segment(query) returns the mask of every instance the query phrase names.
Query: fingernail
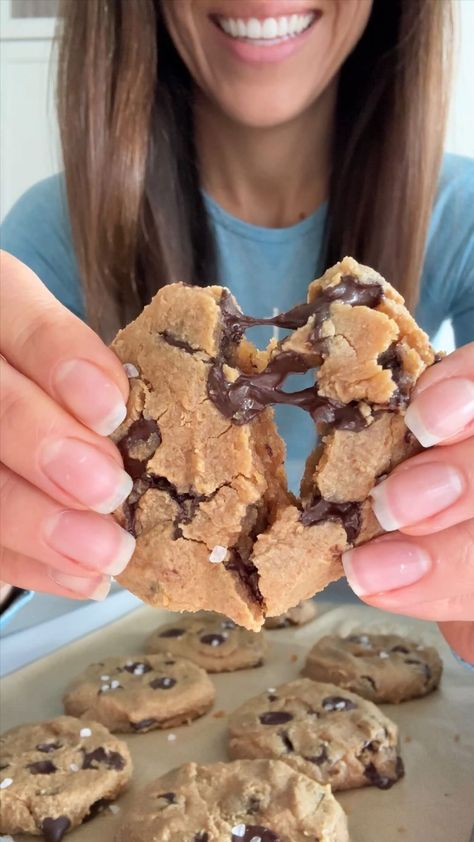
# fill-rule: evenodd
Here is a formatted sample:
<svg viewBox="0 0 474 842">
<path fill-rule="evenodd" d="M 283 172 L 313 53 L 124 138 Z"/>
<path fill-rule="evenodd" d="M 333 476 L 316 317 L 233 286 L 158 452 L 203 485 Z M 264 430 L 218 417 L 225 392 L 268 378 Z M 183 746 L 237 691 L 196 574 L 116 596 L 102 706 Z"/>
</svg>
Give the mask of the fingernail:
<svg viewBox="0 0 474 842">
<path fill-rule="evenodd" d="M 49 546 L 57 552 L 77 562 L 89 569 L 94 568 L 104 574 L 115 576 L 123 572 L 134 551 L 135 541 L 134 537 L 123 529 L 111 519 L 101 517 L 90 512 L 72 511 L 60 512 L 44 524 L 44 536 Z"/>
<path fill-rule="evenodd" d="M 391 475 L 383 482 L 373 488 L 371 494 L 373 510 L 382 528 L 387 531 L 393 531 L 405 526 L 415 524 L 442 511 L 459 499 L 463 492 L 464 484 L 462 474 L 454 467 L 440 463 L 427 463 L 412 467 Z"/>
<path fill-rule="evenodd" d="M 407 541 L 387 540 L 366 545 L 346 552 L 342 558 L 346 576 L 353 591 L 359 596 L 365 596 L 393 590 L 408 586 L 420 580 L 431 568 L 431 559 L 420 547 Z"/>
<path fill-rule="evenodd" d="M 98 367 L 88 361 L 79 359 L 62 362 L 55 371 L 53 376 L 54 386 L 58 395 L 70 411 L 84 423 L 100 435 L 105 436 L 110 435 L 122 422 L 126 416 L 126 406 L 121 392 L 117 385 Z"/>
<path fill-rule="evenodd" d="M 75 439 L 69 438 L 46 443 L 40 455 L 40 464 L 47 477 L 61 489 L 69 494 L 82 504 L 102 514 L 112 513 L 126 498 L 132 489 L 133 481 L 113 459 L 88 443 Z"/>
<path fill-rule="evenodd" d="M 56 570 L 51 570 L 50 573 L 52 579 L 61 586 L 84 598 L 100 601 L 104 600 L 109 593 L 111 584 L 110 579 L 106 577 L 85 578 L 68 575 Z"/>
<path fill-rule="evenodd" d="M 436 383 L 419 394 L 408 408 L 405 417 L 405 423 L 421 444 L 425 447 L 430 447 L 459 433 L 474 419 L 474 383 L 468 379 L 460 378 L 451 379 Z"/>
</svg>

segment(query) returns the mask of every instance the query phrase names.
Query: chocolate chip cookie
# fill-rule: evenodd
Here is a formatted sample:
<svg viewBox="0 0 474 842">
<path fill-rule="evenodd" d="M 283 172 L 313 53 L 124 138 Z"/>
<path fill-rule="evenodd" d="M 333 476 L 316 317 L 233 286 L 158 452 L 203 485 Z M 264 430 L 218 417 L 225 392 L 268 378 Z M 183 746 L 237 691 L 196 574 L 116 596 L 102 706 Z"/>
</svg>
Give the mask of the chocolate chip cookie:
<svg viewBox="0 0 474 842">
<path fill-rule="evenodd" d="M 92 664 L 69 687 L 64 697 L 64 706 L 67 713 L 93 719 L 106 725 L 111 731 L 130 732 L 143 732 L 158 728 L 171 727 L 194 720 L 210 709 L 215 697 L 215 689 L 206 672 L 194 663 L 164 652 L 154 655 L 139 655 L 132 657 L 110 657 L 99 663 Z"/>
<path fill-rule="evenodd" d="M 327 786 L 322 786 L 282 762 L 269 760 L 242 760 L 231 763 L 217 763 L 206 766 L 188 763 L 154 781 L 138 794 L 115 838 L 115 842 L 149 842 L 153 839 L 171 842 L 311 842 L 348 842 L 349 838 L 345 814 Z"/>
<path fill-rule="evenodd" d="M 397 727 L 375 705 L 348 691 L 344 691 L 332 684 L 314 682 L 304 678 L 265 692 L 245 703 L 232 714 L 229 723 L 229 751 L 232 758 L 249 758 L 262 757 L 280 759 L 296 770 L 323 784 L 330 784 L 333 791 L 374 785 L 387 790 L 403 775 L 403 764 L 397 752 Z"/>
<path fill-rule="evenodd" d="M 399 294 L 377 273 L 347 257 L 309 286 L 308 302 L 270 319 L 255 319 L 242 314 L 229 291 L 221 287 L 195 288 L 177 284 L 162 288 L 136 321 L 119 333 L 111 346 L 132 373 L 127 418 L 113 436 L 134 483 L 130 497 L 115 514 L 120 523 L 138 538 L 135 554 L 119 581 L 148 603 L 182 611 L 204 608 L 224 613 L 246 628 L 259 630 L 266 616 L 280 615 L 342 575 L 341 552 L 381 532 L 372 512 L 369 493 L 377 480 L 420 449 L 402 420 L 413 387 L 423 370 L 436 360 L 427 338 L 407 311 Z M 284 469 L 284 447 L 274 425 L 272 404 L 294 404 L 313 417 L 321 442 L 308 459 L 299 500 L 288 494 Z M 272 324 L 290 329 L 291 335 L 259 352 L 244 337 L 245 329 L 257 324 Z M 288 374 L 314 372 L 315 385 L 293 393 L 282 388 Z"/>
<path fill-rule="evenodd" d="M 228 672 L 262 665 L 266 648 L 265 639 L 263 633 L 258 634 L 236 626 L 234 622 L 221 616 L 202 612 L 195 615 L 178 617 L 172 622 L 158 627 L 147 640 L 146 647 L 148 652 L 166 652 L 189 659 L 210 673 Z"/>
<path fill-rule="evenodd" d="M 95 722 L 80 720 L 67 716 L 62 716 L 50 721 L 19 726 L 3 734 L 0 743 L 0 832 L 6 834 L 25 833 L 42 836 L 49 842 L 59 842 L 68 831 L 94 816 L 118 796 L 126 786 L 132 771 L 132 764 L 127 744 L 111 735 L 105 727 Z"/>
<path fill-rule="evenodd" d="M 264 628 L 273 630 L 291 627 L 297 627 L 305 625 L 311 622 L 317 614 L 317 609 L 315 603 L 311 600 L 305 600 L 295 607 L 290 609 L 283 614 L 275 617 L 267 617 L 265 621 Z"/>
<path fill-rule="evenodd" d="M 310 651 L 302 674 L 318 681 L 327 681 L 354 692 L 372 701 L 397 703 L 425 695 L 433 691 L 438 686 L 442 671 L 442 662 L 436 650 L 432 647 L 426 646 L 396 635 L 368 634 L 361 633 L 342 637 L 331 635 L 321 638 Z"/>
</svg>

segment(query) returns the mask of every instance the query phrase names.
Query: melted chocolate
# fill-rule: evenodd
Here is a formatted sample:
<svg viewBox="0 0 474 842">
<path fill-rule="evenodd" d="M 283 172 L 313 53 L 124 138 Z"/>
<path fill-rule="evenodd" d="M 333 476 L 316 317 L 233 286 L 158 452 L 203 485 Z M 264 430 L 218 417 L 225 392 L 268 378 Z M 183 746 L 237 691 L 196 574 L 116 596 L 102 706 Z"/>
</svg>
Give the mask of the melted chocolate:
<svg viewBox="0 0 474 842">
<path fill-rule="evenodd" d="M 405 654 L 409 654 L 409 649 L 404 646 L 400 645 L 395 645 L 397 646 L 392 647 L 391 651 L 400 653 Z"/>
<path fill-rule="evenodd" d="M 85 823 L 96 817 L 96 816 L 102 812 L 112 803 L 112 799 L 101 798 L 92 804 L 87 815 L 83 821 Z"/>
<path fill-rule="evenodd" d="M 166 802 L 166 806 L 173 804 L 176 804 L 177 802 L 176 794 L 173 792 L 165 792 L 167 793 L 162 793 L 157 796 L 158 800 L 162 799 Z"/>
<path fill-rule="evenodd" d="M 369 763 L 364 770 L 364 776 L 368 779 L 370 783 L 381 789 L 390 789 L 404 774 L 404 770 L 403 763 L 400 757 L 397 757 L 395 772 L 395 776 L 391 778 L 385 775 L 381 775 L 373 763 Z"/>
<path fill-rule="evenodd" d="M 192 842 L 209 842 L 209 836 L 207 832 L 198 832 L 193 838 Z"/>
<path fill-rule="evenodd" d="M 397 387 L 389 402 L 389 407 L 393 408 L 404 405 L 408 399 L 413 380 L 405 371 L 403 365 L 396 343 L 392 343 L 386 351 L 379 355 L 377 362 L 382 368 L 390 370 L 392 378 Z"/>
<path fill-rule="evenodd" d="M 151 681 L 149 686 L 153 689 L 162 689 L 166 690 L 171 688 L 176 685 L 177 681 L 171 677 L 161 677 L 155 679 Z"/>
<path fill-rule="evenodd" d="M 82 769 L 98 769 L 100 764 L 104 764 L 107 768 L 117 770 L 123 769 L 125 765 L 125 761 L 122 755 L 114 751 L 106 751 L 102 745 L 90 752 L 84 752 L 84 755 Z"/>
<path fill-rule="evenodd" d="M 194 348 L 187 342 L 175 336 L 169 331 L 166 330 L 159 334 L 164 340 L 168 344 L 172 346 L 180 348 L 188 353 L 192 354 L 196 353 L 199 349 Z"/>
<path fill-rule="evenodd" d="M 264 600 L 259 587 L 259 574 L 255 565 L 250 561 L 244 559 L 237 548 L 232 548 L 230 556 L 230 560 L 225 563 L 225 569 L 236 572 L 242 582 L 250 592 L 252 599 L 260 605 L 264 605 Z"/>
<path fill-rule="evenodd" d="M 282 741 L 286 748 L 288 753 L 294 752 L 294 746 L 289 736 L 286 732 L 282 732 L 280 735 Z"/>
<path fill-rule="evenodd" d="M 323 699 L 322 706 L 324 710 L 329 712 L 336 711 L 346 711 L 356 709 L 357 705 L 351 700 L 343 697 L 335 696 L 330 696 Z"/>
<path fill-rule="evenodd" d="M 180 524 L 191 522 L 200 503 L 209 499 L 192 491 L 182 493 L 177 490 L 176 486 L 164 477 L 149 474 L 145 474 L 135 481 L 134 486 L 129 496 L 123 505 L 126 529 L 134 535 L 136 534 L 136 509 L 141 498 L 148 490 L 153 489 L 166 492 L 178 506 L 178 511 L 175 521 L 175 538 L 181 537 Z"/>
<path fill-rule="evenodd" d="M 182 637 L 185 633 L 185 629 L 175 628 L 171 628 L 160 633 L 159 636 L 161 638 L 177 638 Z"/>
<path fill-rule="evenodd" d="M 264 725 L 276 725 L 285 723 L 293 720 L 293 714 L 283 711 L 269 711 L 260 715 L 259 720 Z"/>
<path fill-rule="evenodd" d="M 281 839 L 273 831 L 266 827 L 258 825 L 254 825 L 240 824 L 233 828 L 232 831 L 231 842 L 253 842 L 254 839 L 258 839 L 261 842 L 281 842 Z"/>
<path fill-rule="evenodd" d="M 66 816 L 60 816 L 55 818 L 48 817 L 42 820 L 41 829 L 46 842 L 61 842 L 64 836 L 69 829 L 71 825 L 70 819 Z"/>
<path fill-rule="evenodd" d="M 306 526 L 311 526 L 323 521 L 340 521 L 346 532 L 348 541 L 352 543 L 359 534 L 361 526 L 361 504 L 355 502 L 339 503 L 328 501 L 319 496 L 309 507 L 304 510 L 300 516 L 300 521 Z"/>
<path fill-rule="evenodd" d="M 145 471 L 147 463 L 161 443 L 161 434 L 157 422 L 153 419 L 147 419 L 142 417 L 132 423 L 124 436 L 117 442 L 117 446 L 121 454 L 123 461 L 125 470 L 131 477 L 134 480 L 141 478 Z M 148 454 L 145 459 L 137 459 L 130 454 L 131 448 L 141 443 L 146 444 Z"/>
<path fill-rule="evenodd" d="M 27 766 L 30 770 L 32 774 L 44 774 L 48 775 L 56 772 L 57 768 L 53 762 L 44 760 L 46 761 L 40 761 L 29 764 Z"/>
<path fill-rule="evenodd" d="M 141 731 L 146 730 L 154 726 L 157 722 L 157 720 L 153 718 L 145 719 L 138 722 L 132 722 L 131 724 L 133 729 L 137 731 Z"/>
<path fill-rule="evenodd" d="M 58 742 L 51 742 L 49 743 L 41 743 L 36 746 L 36 750 L 46 753 L 50 753 L 61 748 L 62 744 Z"/>
<path fill-rule="evenodd" d="M 326 746 L 323 746 L 321 752 L 317 755 L 303 758 L 319 766 L 323 765 L 329 759 Z"/>
</svg>

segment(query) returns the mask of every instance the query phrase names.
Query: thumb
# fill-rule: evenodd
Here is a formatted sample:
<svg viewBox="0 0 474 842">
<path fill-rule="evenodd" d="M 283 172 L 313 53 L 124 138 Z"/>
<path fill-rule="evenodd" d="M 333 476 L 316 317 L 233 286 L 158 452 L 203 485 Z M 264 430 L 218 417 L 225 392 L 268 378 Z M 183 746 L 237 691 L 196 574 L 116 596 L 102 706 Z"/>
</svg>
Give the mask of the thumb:
<svg viewBox="0 0 474 842">
<path fill-rule="evenodd" d="M 474 666 L 474 622 L 463 622 L 465 621 L 453 622 L 451 621 L 439 623 L 440 630 L 451 648 L 463 659 Z"/>
</svg>

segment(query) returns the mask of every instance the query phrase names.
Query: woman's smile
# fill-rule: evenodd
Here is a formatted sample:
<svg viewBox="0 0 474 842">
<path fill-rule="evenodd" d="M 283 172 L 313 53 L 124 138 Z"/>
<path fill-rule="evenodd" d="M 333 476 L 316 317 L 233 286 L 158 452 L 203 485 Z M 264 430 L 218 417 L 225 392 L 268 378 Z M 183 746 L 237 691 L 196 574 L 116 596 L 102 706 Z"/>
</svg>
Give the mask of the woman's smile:
<svg viewBox="0 0 474 842">
<path fill-rule="evenodd" d="M 223 40 L 236 57 L 244 61 L 262 62 L 280 61 L 293 53 L 307 38 L 322 15 L 322 11 L 318 9 L 309 10 L 304 8 L 295 9 L 295 3 L 288 4 L 288 13 L 280 2 L 274 15 L 269 15 L 270 9 L 266 9 L 263 15 L 261 6 L 246 16 L 242 16 L 242 6 L 238 6 L 239 16 L 226 15 L 212 13 L 209 18 L 218 32 L 222 34 Z"/>
</svg>

